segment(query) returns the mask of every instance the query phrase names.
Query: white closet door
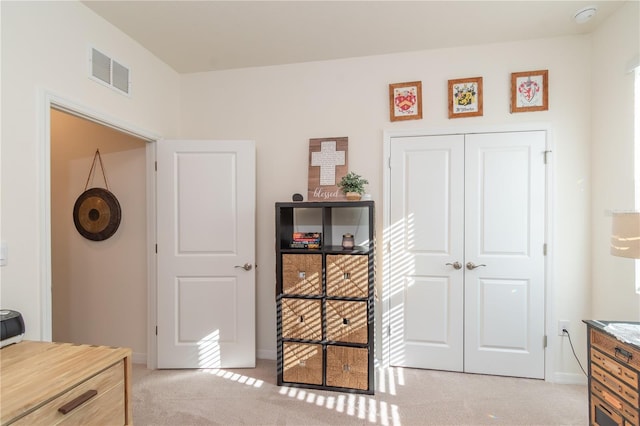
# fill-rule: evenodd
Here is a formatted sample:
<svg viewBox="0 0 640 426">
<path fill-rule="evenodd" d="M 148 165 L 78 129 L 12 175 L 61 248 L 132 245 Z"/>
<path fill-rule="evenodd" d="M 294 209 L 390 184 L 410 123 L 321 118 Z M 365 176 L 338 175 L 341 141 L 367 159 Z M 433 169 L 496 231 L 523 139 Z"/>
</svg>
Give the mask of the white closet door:
<svg viewBox="0 0 640 426">
<path fill-rule="evenodd" d="M 527 132 L 476 134 L 466 136 L 465 219 L 465 263 L 472 263 L 479 267 L 465 270 L 465 372 L 537 378 L 544 378 L 544 275 L 545 263 L 543 250 L 545 226 L 545 167 L 544 162 L 545 132 Z"/>
<path fill-rule="evenodd" d="M 544 378 L 544 280 L 545 176 L 543 159 L 546 140 L 546 131 L 483 134 L 398 137 L 391 140 L 390 227 L 387 231 L 390 247 L 388 262 L 390 282 L 389 329 L 389 358 L 392 365 L 524 377 Z"/>
<path fill-rule="evenodd" d="M 460 135 L 441 136 L 425 136 L 394 139 L 391 145 L 391 227 L 389 231 L 391 247 L 389 262 L 391 281 L 390 330 L 390 358 L 391 365 L 463 371 L 463 269 L 455 269 L 454 262 L 463 263 L 463 215 L 464 137 Z"/>
</svg>

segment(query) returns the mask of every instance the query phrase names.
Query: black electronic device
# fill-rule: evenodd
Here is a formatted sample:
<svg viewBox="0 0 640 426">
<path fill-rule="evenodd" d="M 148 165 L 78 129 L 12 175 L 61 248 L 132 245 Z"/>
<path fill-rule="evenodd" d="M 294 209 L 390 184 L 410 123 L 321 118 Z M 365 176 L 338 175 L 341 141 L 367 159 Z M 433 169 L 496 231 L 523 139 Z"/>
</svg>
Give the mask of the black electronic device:
<svg viewBox="0 0 640 426">
<path fill-rule="evenodd" d="M 0 348 L 22 341 L 25 331 L 25 325 L 21 314 L 16 311 L 4 309 L 0 309 Z"/>
</svg>

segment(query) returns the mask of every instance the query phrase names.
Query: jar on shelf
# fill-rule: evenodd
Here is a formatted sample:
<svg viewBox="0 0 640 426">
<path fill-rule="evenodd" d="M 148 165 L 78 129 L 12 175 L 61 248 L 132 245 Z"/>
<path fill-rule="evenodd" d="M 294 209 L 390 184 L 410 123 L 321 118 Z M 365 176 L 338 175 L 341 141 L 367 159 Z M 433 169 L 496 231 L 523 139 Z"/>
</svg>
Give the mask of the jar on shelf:
<svg viewBox="0 0 640 426">
<path fill-rule="evenodd" d="M 354 237 L 352 234 L 348 233 L 343 235 L 342 240 L 342 245 L 343 249 L 353 249 L 354 247 Z"/>
</svg>

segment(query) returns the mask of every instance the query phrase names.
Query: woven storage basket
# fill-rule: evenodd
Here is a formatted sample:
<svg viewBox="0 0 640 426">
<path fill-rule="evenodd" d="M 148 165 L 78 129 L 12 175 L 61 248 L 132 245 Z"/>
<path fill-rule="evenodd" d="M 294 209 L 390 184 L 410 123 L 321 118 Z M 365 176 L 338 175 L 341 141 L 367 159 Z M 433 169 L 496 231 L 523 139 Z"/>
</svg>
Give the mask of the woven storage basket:
<svg viewBox="0 0 640 426">
<path fill-rule="evenodd" d="M 290 298 L 282 298 L 282 334 L 283 338 L 301 339 L 310 340 L 322 340 L 322 325 L 321 300 L 314 300 Z"/>
<path fill-rule="evenodd" d="M 340 301 L 336 300 L 327 300 L 326 306 L 327 340 L 354 343 L 368 343 L 367 313 L 367 302 Z"/>
<path fill-rule="evenodd" d="M 283 274 L 283 293 L 290 294 L 318 295 L 322 293 L 322 255 L 318 254 L 282 254 Z"/>
<path fill-rule="evenodd" d="M 326 382 L 327 386 L 339 387 L 368 390 L 368 350 L 365 348 L 357 348 L 329 345 L 327 348 L 327 373 Z"/>
<path fill-rule="evenodd" d="M 359 297 L 363 298 L 367 297 L 368 283 L 368 256 L 362 255 L 327 255 L 326 260 L 327 277 L 326 275 L 327 296 L 355 297 Z"/>
<path fill-rule="evenodd" d="M 322 346 L 319 344 L 310 344 L 285 342 L 283 345 L 283 381 L 295 383 L 303 383 L 321 385 L 323 384 L 322 356 Z"/>
</svg>

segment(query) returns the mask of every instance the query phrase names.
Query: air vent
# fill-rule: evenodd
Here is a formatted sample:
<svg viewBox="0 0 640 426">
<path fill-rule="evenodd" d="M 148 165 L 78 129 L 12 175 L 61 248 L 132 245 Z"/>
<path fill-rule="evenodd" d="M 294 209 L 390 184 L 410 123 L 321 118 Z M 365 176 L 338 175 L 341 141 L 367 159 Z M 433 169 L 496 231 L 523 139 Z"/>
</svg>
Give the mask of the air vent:
<svg viewBox="0 0 640 426">
<path fill-rule="evenodd" d="M 108 86 L 117 91 L 130 96 L 130 69 L 103 53 L 94 48 L 90 48 L 90 78 L 96 81 Z"/>
</svg>

